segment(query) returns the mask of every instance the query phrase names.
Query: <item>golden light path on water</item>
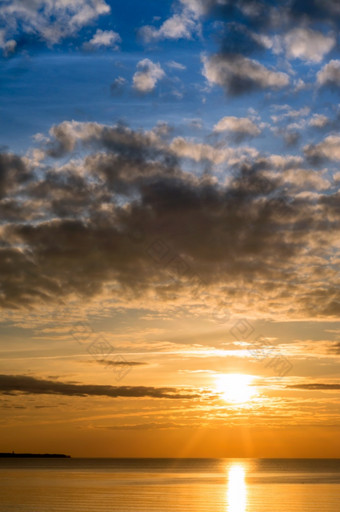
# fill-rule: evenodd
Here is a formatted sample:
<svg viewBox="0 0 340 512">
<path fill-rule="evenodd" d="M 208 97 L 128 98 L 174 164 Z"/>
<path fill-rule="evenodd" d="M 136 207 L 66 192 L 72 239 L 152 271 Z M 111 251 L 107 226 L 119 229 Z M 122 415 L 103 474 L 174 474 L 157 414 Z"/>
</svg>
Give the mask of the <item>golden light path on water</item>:
<svg viewBox="0 0 340 512">
<path fill-rule="evenodd" d="M 246 512 L 247 508 L 247 495 L 246 474 L 245 467 L 240 463 L 235 463 L 229 468 L 228 475 L 227 500 L 227 512 Z"/>
</svg>

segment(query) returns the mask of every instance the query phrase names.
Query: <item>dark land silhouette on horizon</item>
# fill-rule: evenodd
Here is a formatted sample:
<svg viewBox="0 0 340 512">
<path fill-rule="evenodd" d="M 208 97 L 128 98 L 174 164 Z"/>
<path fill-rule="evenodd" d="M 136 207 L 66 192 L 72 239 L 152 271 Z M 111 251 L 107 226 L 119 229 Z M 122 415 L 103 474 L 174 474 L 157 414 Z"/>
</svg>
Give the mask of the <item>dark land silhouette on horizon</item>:
<svg viewBox="0 0 340 512">
<path fill-rule="evenodd" d="M 43 454 L 23 453 L 18 453 L 12 452 L 10 453 L 0 453 L 0 458 L 52 458 L 71 458 L 71 456 L 70 455 L 60 454 L 47 454 L 49 453 Z"/>
</svg>

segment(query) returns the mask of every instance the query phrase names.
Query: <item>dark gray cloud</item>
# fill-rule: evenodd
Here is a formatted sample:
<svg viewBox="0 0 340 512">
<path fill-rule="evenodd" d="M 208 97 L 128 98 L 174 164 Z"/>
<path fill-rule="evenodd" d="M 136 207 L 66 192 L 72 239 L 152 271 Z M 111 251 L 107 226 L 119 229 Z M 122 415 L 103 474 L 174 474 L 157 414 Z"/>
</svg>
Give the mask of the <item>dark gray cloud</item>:
<svg viewBox="0 0 340 512">
<path fill-rule="evenodd" d="M 298 132 L 294 131 L 288 132 L 287 130 L 284 135 L 284 140 L 287 147 L 293 147 L 297 146 L 297 145 L 301 139 L 301 134 Z"/>
<path fill-rule="evenodd" d="M 220 37 L 219 36 L 220 53 L 225 56 L 242 55 L 248 55 L 261 52 L 266 48 L 255 35 L 244 25 L 234 22 L 233 22 L 223 24 Z"/>
<path fill-rule="evenodd" d="M 331 61 L 324 65 L 324 66 L 317 74 L 317 81 L 318 85 L 324 87 L 328 87 L 339 90 L 340 84 L 340 60 L 336 60 L 332 59 Z"/>
<path fill-rule="evenodd" d="M 81 397 L 90 396 L 100 396 L 114 398 L 122 397 L 143 398 L 147 397 L 152 398 L 183 399 L 190 399 L 197 398 L 199 395 L 190 390 L 167 387 L 161 388 L 138 386 L 118 386 L 100 385 L 78 384 L 47 380 L 21 375 L 0 375 L 0 392 L 7 394 L 26 393 L 24 394 L 40 395 L 45 394 L 52 395 L 75 396 Z"/>
<path fill-rule="evenodd" d="M 337 342 L 333 342 L 333 347 L 332 345 L 330 352 L 332 353 L 336 353 L 334 354 L 340 355 L 340 343 L 339 341 Z"/>
<path fill-rule="evenodd" d="M 304 152 L 308 160 L 313 164 L 317 165 L 322 163 L 325 161 L 340 161 L 340 149 L 339 144 L 340 140 L 340 136 L 336 135 L 329 135 L 319 143 L 306 145 L 304 148 Z"/>
<path fill-rule="evenodd" d="M 338 0 L 294 0 L 288 3 L 290 15 L 294 19 L 299 19 L 320 22 L 320 20 L 332 23 L 339 21 L 340 17 L 340 8 Z"/>
<path fill-rule="evenodd" d="M 240 55 L 229 55 L 222 52 L 203 59 L 204 68 L 203 69 L 203 74 L 211 84 L 216 84 L 221 86 L 227 94 L 235 96 L 254 91 L 269 89 L 277 90 L 286 87 L 289 83 L 289 76 L 285 73 L 269 69 L 257 61 Z"/>
<path fill-rule="evenodd" d="M 223 288 L 223 300 L 230 302 L 247 300 L 250 287 L 276 308 L 287 308 L 287 297 L 294 295 L 291 313 L 321 314 L 331 316 L 338 314 L 340 301 L 337 272 L 330 263 L 328 253 L 332 251 L 332 239 L 336 239 L 340 218 L 337 191 L 331 190 L 322 195 L 318 175 L 301 169 L 302 159 L 294 157 L 267 156 L 249 153 L 245 160 L 228 148 L 224 172 L 230 179 L 219 182 L 200 172 L 191 173 L 182 169 L 183 138 L 181 147 L 164 141 L 157 131 L 135 132 L 123 126 L 112 127 L 91 123 L 65 122 L 51 130 L 51 138 L 45 149 L 49 164 L 41 163 L 22 191 L 22 173 L 15 173 L 11 183 L 10 200 L 17 200 L 17 216 L 14 206 L 3 219 L 0 266 L 0 306 L 8 308 L 28 307 L 67 298 L 73 294 L 85 300 L 100 295 L 104 287 L 110 283 L 113 298 L 143 297 L 148 290 L 153 290 L 160 300 L 174 300 L 174 296 L 199 297 L 213 287 Z M 200 163 L 209 155 L 214 161 L 216 148 L 188 143 L 184 157 Z M 51 166 L 51 155 L 85 151 L 84 158 L 69 162 L 62 167 L 57 161 Z M 13 158 L 7 159 L 2 175 L 9 176 Z M 0 207 L 5 213 L 8 196 L 0 201 Z"/>
<path fill-rule="evenodd" d="M 145 362 L 141 362 L 122 360 L 116 361 L 108 360 L 98 360 L 97 359 L 96 364 L 98 363 L 107 366 L 143 366 L 149 364 Z"/>
<path fill-rule="evenodd" d="M 288 386 L 287 387 L 292 389 L 311 390 L 326 390 L 324 391 L 331 390 L 340 390 L 340 384 L 335 384 L 315 383 L 308 383 L 306 384 L 300 384 Z"/>
<path fill-rule="evenodd" d="M 110 430 L 121 430 L 125 431 L 130 430 L 145 430 L 164 429 L 183 428 L 185 425 L 177 423 L 165 422 L 151 422 L 149 423 L 132 424 L 114 425 L 108 425 L 96 427 L 97 429 Z"/>
<path fill-rule="evenodd" d="M 277 11 L 282 12 L 288 8 L 289 0 L 278 3 L 277 0 L 188 0 L 180 0 L 182 4 L 194 10 L 198 14 L 203 15 L 211 19 L 223 20 L 228 21 L 233 20 L 237 20 L 252 28 L 257 29 L 270 26 L 277 20 L 275 15 Z"/>
<path fill-rule="evenodd" d="M 320 22 L 320 20 L 327 23 L 333 24 L 340 20 L 340 8 L 337 0 L 284 0 L 279 2 L 276 0 L 212 0 L 208 2 L 204 0 L 194 0 L 190 4 L 196 4 L 196 8 L 201 7 L 201 13 L 214 18 L 229 20 L 234 18 L 239 20 L 248 26 L 259 29 L 268 29 L 282 25 L 293 24 L 299 22 Z M 180 0 L 184 3 L 190 3 L 186 0 Z"/>
<path fill-rule="evenodd" d="M 20 157 L 10 153 L 0 153 L 0 198 L 9 193 L 10 193 L 14 186 L 18 186 L 26 182 L 30 178 L 30 173 L 24 160 Z"/>
</svg>

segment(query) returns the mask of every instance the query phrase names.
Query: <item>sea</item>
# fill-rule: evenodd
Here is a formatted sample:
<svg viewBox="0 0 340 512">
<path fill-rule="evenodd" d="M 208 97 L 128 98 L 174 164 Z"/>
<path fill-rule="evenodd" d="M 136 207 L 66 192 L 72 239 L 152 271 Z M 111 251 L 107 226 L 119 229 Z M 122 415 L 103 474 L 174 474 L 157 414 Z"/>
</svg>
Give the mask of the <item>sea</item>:
<svg viewBox="0 0 340 512">
<path fill-rule="evenodd" d="M 0 512 L 190 512 L 334 512 L 340 512 L 340 459 L 87 459 L 74 458 L 70 459 L 0 459 Z"/>
</svg>

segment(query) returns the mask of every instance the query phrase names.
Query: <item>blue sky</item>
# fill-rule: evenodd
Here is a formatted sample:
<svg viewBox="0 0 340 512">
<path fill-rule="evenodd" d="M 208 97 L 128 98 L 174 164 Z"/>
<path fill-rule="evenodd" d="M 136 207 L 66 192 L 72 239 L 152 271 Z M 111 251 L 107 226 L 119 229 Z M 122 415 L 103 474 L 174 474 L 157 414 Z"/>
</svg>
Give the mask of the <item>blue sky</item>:
<svg viewBox="0 0 340 512">
<path fill-rule="evenodd" d="M 245 117 L 249 116 L 249 107 L 260 112 L 261 122 L 273 124 L 270 118 L 278 106 L 288 105 L 294 111 L 308 106 L 311 110 L 307 120 L 315 113 L 336 117 L 337 94 L 328 87 L 326 91 L 317 84 L 317 74 L 326 62 L 336 58 L 338 44 L 331 18 L 325 23 L 312 19 L 300 33 L 292 33 L 289 45 L 283 41 L 294 29 L 293 21 L 287 22 L 286 36 L 280 26 L 266 27 L 260 35 L 265 42 L 264 46 L 253 40 L 259 28 L 239 10 L 226 16 L 223 12 L 207 12 L 205 16 L 200 16 L 200 2 L 146 2 L 139 4 L 131 0 L 122 4 L 115 2 L 101 2 L 88 21 L 67 30 L 65 35 L 54 35 L 60 23 L 67 22 L 91 2 L 75 2 L 74 12 L 70 14 L 67 9 L 46 10 L 50 2 L 34 2 L 44 14 L 43 19 L 49 29 L 48 35 L 29 21 L 35 12 L 28 9 L 24 17 L 18 12 L 10 17 L 4 9 L 13 2 L 4 2 L 2 20 L 4 31 L 2 66 L 2 79 L 0 88 L 2 117 L 1 130 L 2 143 L 17 151 L 25 151 L 31 144 L 33 135 L 40 132 L 46 134 L 50 126 L 66 119 L 107 123 L 122 121 L 135 128 L 152 128 L 159 120 L 167 122 L 180 133 L 187 130 L 188 119 L 200 119 L 207 134 L 223 115 Z M 287 74 L 288 86 L 250 88 L 243 94 L 228 95 L 216 81 L 207 79 L 204 75 L 202 59 L 224 50 L 223 45 L 236 54 L 250 56 L 268 68 Z M 159 65 L 163 73 L 152 89 L 144 93 L 133 87 L 133 79 L 138 63 L 145 59 Z M 156 31 L 175 16 L 190 21 L 186 33 L 161 35 L 143 39 L 143 26 L 152 27 Z M 281 123 L 276 136 L 267 130 L 265 140 L 261 137 L 257 142 L 260 148 L 287 151 L 280 132 L 292 120 L 287 116 Z M 109 36 L 102 44 L 88 44 L 98 31 Z M 303 129 L 291 127 L 291 140 L 304 137 Z M 316 33 L 321 39 L 315 45 L 315 55 L 309 48 Z M 309 129 L 308 140 L 316 140 L 321 134 Z M 6 49 L 6 41 L 15 41 L 13 50 Z M 110 39 L 110 33 L 117 34 L 118 41 Z M 276 45 L 276 49 L 266 49 L 268 45 Z M 174 61 L 184 68 L 173 67 Z"/>
</svg>

